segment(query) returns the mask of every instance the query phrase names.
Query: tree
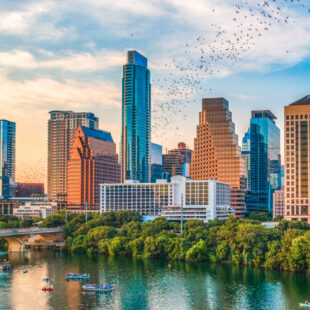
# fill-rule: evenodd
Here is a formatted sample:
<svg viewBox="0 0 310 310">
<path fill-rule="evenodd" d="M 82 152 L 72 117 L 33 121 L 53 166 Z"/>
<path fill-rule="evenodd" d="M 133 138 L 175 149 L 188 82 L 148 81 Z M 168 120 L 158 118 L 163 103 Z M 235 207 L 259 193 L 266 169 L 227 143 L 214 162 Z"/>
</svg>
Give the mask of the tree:
<svg viewBox="0 0 310 310">
<path fill-rule="evenodd" d="M 186 261 L 198 262 L 199 261 L 206 261 L 208 258 L 208 251 L 207 246 L 204 240 L 200 240 L 200 241 L 191 247 L 187 252 L 185 258 Z"/>
<path fill-rule="evenodd" d="M 88 239 L 92 242 L 98 242 L 103 239 L 110 239 L 116 236 L 117 232 L 115 228 L 110 226 L 101 226 L 93 228 L 87 233 Z"/>
<path fill-rule="evenodd" d="M 120 235 L 129 237 L 131 240 L 139 238 L 141 235 L 142 226 L 140 222 L 130 222 L 123 225 L 120 230 Z"/>
</svg>

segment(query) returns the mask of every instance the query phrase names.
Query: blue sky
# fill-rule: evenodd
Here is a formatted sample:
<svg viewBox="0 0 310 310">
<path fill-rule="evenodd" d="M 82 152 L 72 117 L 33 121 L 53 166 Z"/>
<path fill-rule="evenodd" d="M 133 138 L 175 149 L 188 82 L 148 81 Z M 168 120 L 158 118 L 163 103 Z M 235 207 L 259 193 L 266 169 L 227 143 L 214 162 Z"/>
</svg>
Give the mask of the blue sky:
<svg viewBox="0 0 310 310">
<path fill-rule="evenodd" d="M 153 119 L 153 141 L 162 144 L 164 149 L 174 147 L 181 139 L 192 147 L 198 121 L 198 114 L 201 109 L 201 98 L 223 96 L 229 101 L 240 142 L 249 124 L 250 112 L 254 109 L 271 109 L 278 118 L 277 124 L 283 129 L 283 106 L 288 104 L 310 93 L 310 16 L 308 7 L 296 2 L 287 5 L 285 0 L 270 1 L 269 7 L 258 7 L 257 3 L 264 4 L 261 0 L 249 0 L 246 7 L 237 8 L 246 1 L 240 0 L 140 0 L 118 0 L 113 2 L 105 0 L 29 1 L 14 1 L 2 0 L 0 5 L 0 117 L 17 122 L 17 180 L 31 179 L 37 181 L 44 179 L 46 174 L 48 111 L 56 109 L 94 112 L 100 119 L 100 128 L 111 131 L 116 143 L 120 142 L 121 120 L 121 89 L 122 67 L 126 60 L 126 50 L 136 49 L 148 57 L 152 80 L 152 104 L 154 108 Z M 236 32 L 246 35 L 249 28 L 257 28 L 249 50 L 241 53 L 237 65 L 227 59 L 209 63 L 213 75 L 202 71 L 198 79 L 203 90 L 195 90 L 184 100 L 177 98 L 176 104 L 170 109 L 174 94 L 166 96 L 173 79 L 179 81 L 185 73 L 175 66 L 181 67 L 191 62 L 197 63 L 201 55 L 195 46 L 199 37 L 203 38 L 206 59 L 225 51 L 225 44 L 220 46 L 219 41 L 233 40 Z M 271 15 L 263 18 L 260 12 L 262 8 Z M 180 85 L 186 92 L 190 90 L 185 85 Z M 220 40 L 216 37 L 221 31 Z M 213 47 L 217 51 L 212 54 Z"/>
</svg>

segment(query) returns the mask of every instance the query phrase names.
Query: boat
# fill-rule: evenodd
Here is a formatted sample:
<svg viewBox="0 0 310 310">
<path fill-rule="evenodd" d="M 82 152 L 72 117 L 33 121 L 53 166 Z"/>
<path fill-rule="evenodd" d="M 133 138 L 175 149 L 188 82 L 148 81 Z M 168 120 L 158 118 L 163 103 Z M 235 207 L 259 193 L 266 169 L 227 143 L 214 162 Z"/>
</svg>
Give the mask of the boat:
<svg viewBox="0 0 310 310">
<path fill-rule="evenodd" d="M 306 307 L 310 308 L 310 303 L 308 302 L 304 302 L 306 303 L 299 303 L 299 306 L 301 307 L 308 308 Z"/>
<path fill-rule="evenodd" d="M 82 286 L 82 290 L 90 292 L 110 292 L 114 290 L 115 286 L 116 285 L 106 284 L 105 285 L 99 284 L 87 284 Z"/>
<path fill-rule="evenodd" d="M 10 271 L 12 268 L 11 264 L 7 262 L 4 262 L 6 263 L 0 264 L 0 271 Z"/>
<path fill-rule="evenodd" d="M 77 274 L 69 273 L 67 274 L 66 275 L 66 280 L 88 280 L 90 277 L 91 276 L 87 273 L 81 274 Z"/>
<path fill-rule="evenodd" d="M 28 270 L 23 271 L 23 274 L 27 274 L 28 272 Z"/>
<path fill-rule="evenodd" d="M 53 281 L 52 280 L 48 278 L 44 278 L 43 281 L 44 282 L 46 282 L 46 284 L 42 289 L 42 291 L 49 292 L 53 291 L 54 289 L 53 285 Z"/>
</svg>

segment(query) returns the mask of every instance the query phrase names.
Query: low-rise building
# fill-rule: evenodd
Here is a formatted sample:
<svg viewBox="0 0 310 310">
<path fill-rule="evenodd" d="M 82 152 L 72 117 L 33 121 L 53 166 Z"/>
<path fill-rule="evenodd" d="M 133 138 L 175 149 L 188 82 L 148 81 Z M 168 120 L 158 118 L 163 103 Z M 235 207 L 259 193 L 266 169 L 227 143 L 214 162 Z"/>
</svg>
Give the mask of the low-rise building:
<svg viewBox="0 0 310 310">
<path fill-rule="evenodd" d="M 280 190 L 278 190 L 274 192 L 273 197 L 273 218 L 282 217 L 284 217 L 285 214 L 283 213 L 285 212 L 284 207 L 285 209 L 284 189 Z"/>
<path fill-rule="evenodd" d="M 13 215 L 15 209 L 19 207 L 20 203 L 19 201 L 15 200 L 0 200 L 0 216 L 9 215 Z"/>
<path fill-rule="evenodd" d="M 157 180 L 157 183 L 141 183 L 134 181 L 128 181 L 124 184 L 100 184 L 100 195 L 101 199 L 100 208 L 100 212 L 126 210 L 135 211 L 144 216 L 151 216 L 164 217 L 170 220 L 182 220 L 199 219 L 206 222 L 216 218 L 227 219 L 229 215 L 234 215 L 234 211 L 230 206 L 230 185 L 226 183 L 213 180 L 199 180 L 195 181 L 181 176 L 173 176 L 170 183 L 165 180 Z"/>
<path fill-rule="evenodd" d="M 57 202 L 42 202 L 44 201 L 38 202 L 33 202 L 26 202 L 25 204 L 13 209 L 13 215 L 21 219 L 26 218 L 36 218 L 38 217 L 45 218 L 49 215 L 54 214 L 57 210 Z"/>
</svg>

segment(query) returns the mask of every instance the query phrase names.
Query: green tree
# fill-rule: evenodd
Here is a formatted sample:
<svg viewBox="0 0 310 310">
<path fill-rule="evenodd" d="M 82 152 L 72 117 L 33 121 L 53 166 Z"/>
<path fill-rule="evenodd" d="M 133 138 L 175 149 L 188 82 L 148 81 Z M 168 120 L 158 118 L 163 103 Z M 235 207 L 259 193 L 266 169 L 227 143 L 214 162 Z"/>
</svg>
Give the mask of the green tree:
<svg viewBox="0 0 310 310">
<path fill-rule="evenodd" d="M 208 251 L 207 246 L 204 240 L 200 240 L 200 241 L 191 247 L 187 252 L 185 257 L 186 261 L 198 262 L 199 261 L 204 261 L 208 260 Z"/>
</svg>

